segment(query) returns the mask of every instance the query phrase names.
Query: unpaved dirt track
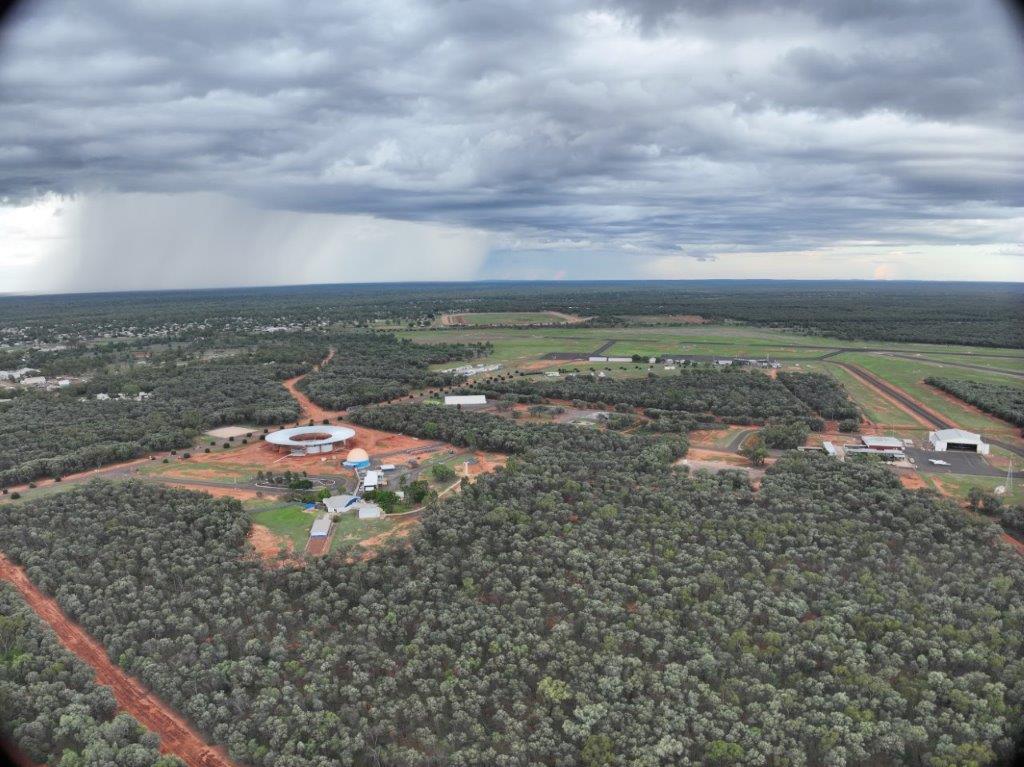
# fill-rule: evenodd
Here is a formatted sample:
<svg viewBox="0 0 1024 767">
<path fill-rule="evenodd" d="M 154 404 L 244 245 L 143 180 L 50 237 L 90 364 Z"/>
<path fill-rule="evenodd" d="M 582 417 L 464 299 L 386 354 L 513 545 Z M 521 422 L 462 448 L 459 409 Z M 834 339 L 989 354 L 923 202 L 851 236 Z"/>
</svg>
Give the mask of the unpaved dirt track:
<svg viewBox="0 0 1024 767">
<path fill-rule="evenodd" d="M 321 421 L 325 418 L 337 417 L 342 411 L 330 411 L 322 408 L 311 401 L 308 396 L 298 390 L 296 384 L 309 374 L 305 373 L 299 376 L 284 381 L 283 385 L 299 405 L 301 411 L 299 420 L 310 419 L 317 421 Z M 335 349 L 331 348 L 325 358 L 309 372 L 316 372 L 329 363 L 336 353 Z"/>
<path fill-rule="evenodd" d="M 210 747 L 175 711 L 109 660 L 103 647 L 84 630 L 64 614 L 55 600 L 43 594 L 28 578 L 22 570 L 0 553 L 0 578 L 12 584 L 41 619 L 53 629 L 61 643 L 94 670 L 97 682 L 112 689 L 118 706 L 160 737 L 162 751 L 177 756 L 191 767 L 231 767 L 235 764 L 218 750 Z"/>
</svg>

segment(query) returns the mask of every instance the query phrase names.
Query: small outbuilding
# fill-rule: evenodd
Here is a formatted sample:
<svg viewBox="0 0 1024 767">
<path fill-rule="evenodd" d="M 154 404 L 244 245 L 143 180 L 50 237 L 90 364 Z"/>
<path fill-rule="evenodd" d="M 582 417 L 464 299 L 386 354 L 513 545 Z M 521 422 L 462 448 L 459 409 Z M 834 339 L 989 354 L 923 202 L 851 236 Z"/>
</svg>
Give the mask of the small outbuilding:
<svg viewBox="0 0 1024 767">
<path fill-rule="evenodd" d="M 357 507 L 358 509 L 358 519 L 379 519 L 384 517 L 384 513 L 382 508 L 379 505 L 371 503 L 363 503 Z"/>
<path fill-rule="evenodd" d="M 984 442 L 979 434 L 968 432 L 964 430 L 952 428 L 930 432 L 928 438 L 933 450 L 940 451 L 956 451 L 973 452 L 985 455 L 990 453 L 990 445 Z"/>
<path fill-rule="evenodd" d="M 884 451 L 898 450 L 902 451 L 904 447 L 903 441 L 898 438 L 885 436 L 865 435 L 861 435 L 861 441 L 864 446 L 873 450 Z"/>
<path fill-rule="evenodd" d="M 486 395 L 445 395 L 443 403 L 447 406 L 481 406 L 487 404 Z"/>
<path fill-rule="evenodd" d="M 378 489 L 379 485 L 386 484 L 381 475 L 381 472 L 374 470 L 370 471 L 367 471 L 363 480 L 363 489 L 367 491 Z"/>
<path fill-rule="evenodd" d="M 323 515 L 317 517 L 314 521 L 310 531 L 310 539 L 321 538 L 326 538 L 330 532 L 332 521 L 331 516 Z"/>
</svg>

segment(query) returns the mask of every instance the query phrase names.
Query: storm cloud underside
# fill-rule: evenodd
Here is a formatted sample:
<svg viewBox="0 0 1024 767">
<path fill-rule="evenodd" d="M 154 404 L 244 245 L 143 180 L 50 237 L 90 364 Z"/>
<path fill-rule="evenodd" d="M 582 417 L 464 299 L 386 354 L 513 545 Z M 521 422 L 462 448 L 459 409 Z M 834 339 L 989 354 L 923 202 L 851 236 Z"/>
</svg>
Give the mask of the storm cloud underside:
<svg viewBox="0 0 1024 767">
<path fill-rule="evenodd" d="M 1024 55 L 1009 15 L 998 3 L 908 0 L 868 3 L 753 0 L 666 2 L 392 2 L 131 2 L 39 0 L 0 35 L 0 190 L 8 209 L 0 214 L 0 234 L 9 245 L 0 262 L 12 289 L 98 289 L 103 271 L 118 276 L 114 288 L 408 278 L 777 276 L 1020 279 L 1024 210 Z M 191 268 L 168 273 L 171 259 Z M 54 215 L 36 215 L 43 200 Z M 368 272 L 364 258 L 383 265 Z"/>
</svg>

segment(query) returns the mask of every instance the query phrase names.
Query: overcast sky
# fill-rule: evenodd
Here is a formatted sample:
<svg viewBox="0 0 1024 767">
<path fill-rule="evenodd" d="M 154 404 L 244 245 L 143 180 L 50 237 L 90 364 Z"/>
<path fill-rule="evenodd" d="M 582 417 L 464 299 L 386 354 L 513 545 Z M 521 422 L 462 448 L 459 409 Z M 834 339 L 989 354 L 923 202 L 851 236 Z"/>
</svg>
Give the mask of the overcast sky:
<svg viewBox="0 0 1024 767">
<path fill-rule="evenodd" d="M 418 279 L 803 277 L 811 278 L 1024 280 L 1024 53 L 1019 28 L 998 0 L 404 0 L 233 0 L 34 0 L 0 34 L 0 292 L 86 290 Z"/>
</svg>

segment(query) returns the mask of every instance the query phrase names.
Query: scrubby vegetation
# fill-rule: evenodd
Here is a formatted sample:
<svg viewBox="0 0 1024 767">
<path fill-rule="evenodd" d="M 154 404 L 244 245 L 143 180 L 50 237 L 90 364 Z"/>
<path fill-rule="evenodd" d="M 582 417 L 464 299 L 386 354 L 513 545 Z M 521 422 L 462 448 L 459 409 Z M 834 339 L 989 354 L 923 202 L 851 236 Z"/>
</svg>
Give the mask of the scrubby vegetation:
<svg viewBox="0 0 1024 767">
<path fill-rule="evenodd" d="M 422 405 L 358 409 L 358 422 L 514 453 L 507 466 L 433 508 L 408 540 L 356 565 L 325 558 L 300 569 L 267 569 L 243 554 L 248 523 L 239 502 L 137 483 L 94 483 L 0 515 L 0 544 L 131 672 L 156 689 L 243 762 L 271 767 L 455 764 L 674 765 L 962 765 L 1008 758 L 1024 714 L 1024 562 L 995 541 L 995 526 L 975 522 L 935 494 L 905 491 L 884 466 L 791 453 L 770 468 L 757 494 L 736 474 L 686 476 L 668 467 L 681 452 L 680 442 L 568 426 L 519 424 L 499 417 Z"/>
<path fill-rule="evenodd" d="M 0 405 L 0 486 L 16 484 L 44 476 L 55 477 L 142 455 L 150 451 L 187 447 L 200 431 L 227 423 L 277 423 L 294 419 L 300 414 L 296 403 L 267 369 L 245 365 L 199 364 L 139 369 L 133 380 L 132 393 L 148 392 L 147 399 L 96 399 L 87 392 L 81 399 L 75 390 L 47 393 L 30 393 Z"/>
<path fill-rule="evenodd" d="M 331 409 L 343 409 L 357 405 L 385 401 L 407 395 L 412 389 L 447 385 L 455 379 L 452 375 L 431 371 L 428 366 L 451 361 L 471 359 L 486 351 L 486 346 L 459 344 L 438 344 L 424 345 L 399 340 L 391 335 L 380 334 L 352 333 L 332 338 L 338 350 L 334 358 L 319 371 L 310 374 L 300 382 L 299 387 L 318 405 Z"/>
<path fill-rule="evenodd" d="M 510 312 L 565 311 L 592 318 L 590 325 L 620 325 L 640 318 L 694 313 L 713 321 L 731 320 L 847 339 L 867 339 L 1024 348 L 1024 296 L 1019 285 L 965 284 L 885 284 L 853 282 L 748 282 L 691 281 L 672 283 L 615 282 L 562 284 L 540 283 L 313 286 L 193 292 L 127 293 L 112 296 L 6 297 L 0 300 L 0 342 L 41 340 L 65 343 L 81 334 L 115 336 L 161 334 L 203 337 L 220 330 L 258 330 L 267 326 L 325 330 L 335 323 L 370 326 L 381 320 L 416 326 L 432 323 L 442 312 Z"/>
<path fill-rule="evenodd" d="M 551 380 L 521 379 L 490 381 L 481 385 L 473 391 L 484 391 L 494 396 L 510 394 L 582 401 L 609 408 L 619 405 L 684 412 L 695 415 L 709 415 L 726 422 L 746 424 L 763 423 L 766 419 L 811 416 L 810 409 L 784 386 L 761 372 L 730 368 L 698 366 L 683 368 L 674 374 L 644 378 L 604 378 L 584 374 Z"/>
<path fill-rule="evenodd" d="M 859 411 L 840 383 L 830 376 L 820 373 L 804 373 L 779 371 L 776 379 L 781 383 L 799 399 L 824 418 L 836 420 L 859 419 Z"/>
<path fill-rule="evenodd" d="M 96 354 L 89 348 L 57 352 L 78 364 L 88 360 L 98 365 L 86 378 L 56 392 L 27 392 L 0 405 L 0 488 L 46 476 L 56 477 L 143 455 L 152 451 L 187 447 L 200 431 L 234 422 L 263 425 L 290 422 L 299 417 L 299 407 L 280 382 L 311 370 L 334 347 L 340 352 L 323 371 L 309 375 L 301 384 L 319 404 L 331 407 L 382 401 L 407 393 L 412 386 L 439 385 L 451 381 L 450 376 L 430 372 L 427 365 L 447 360 L 470 358 L 486 347 L 449 344 L 427 346 L 399 341 L 390 335 L 363 333 L 330 334 L 299 332 L 267 338 L 249 334 L 224 333 L 162 348 L 136 360 L 130 347 Z"/>
<path fill-rule="evenodd" d="M 116 767 L 180 767 L 180 760 L 159 754 L 157 736 L 148 732 L 131 716 L 117 712 L 117 705 L 111 690 L 96 683 L 93 670 L 60 645 L 52 630 L 44 624 L 8 584 L 0 582 L 0 738 L 8 738 L 35 762 L 70 767 L 90 765 Z"/>
<path fill-rule="evenodd" d="M 760 431 L 760 435 L 765 445 L 770 448 L 783 449 L 794 449 L 805 443 L 810 431 L 806 423 L 799 421 L 786 421 L 784 422 L 773 422 L 768 424 Z"/>
<path fill-rule="evenodd" d="M 1019 426 L 1024 426 L 1024 387 L 987 383 L 969 380 L 934 377 L 927 377 L 925 382 L 989 413 Z"/>
</svg>

